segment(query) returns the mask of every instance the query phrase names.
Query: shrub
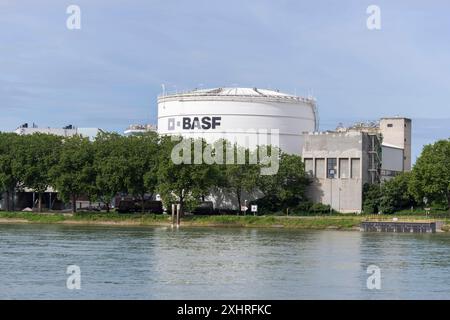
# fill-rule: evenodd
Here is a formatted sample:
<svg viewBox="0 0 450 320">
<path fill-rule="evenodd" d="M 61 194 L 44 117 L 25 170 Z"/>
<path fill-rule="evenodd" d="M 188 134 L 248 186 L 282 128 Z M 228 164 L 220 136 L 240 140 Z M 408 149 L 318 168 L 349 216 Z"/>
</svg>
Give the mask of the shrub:
<svg viewBox="0 0 450 320">
<path fill-rule="evenodd" d="M 258 207 L 258 213 L 260 214 L 273 213 L 279 211 L 283 208 L 279 200 L 275 197 L 266 196 L 266 197 L 261 198 L 256 200 L 249 203 L 250 207 L 252 205 L 257 205 Z"/>
<path fill-rule="evenodd" d="M 377 203 L 371 202 L 365 202 L 364 206 L 363 207 L 363 212 L 366 214 L 377 214 L 378 212 L 378 208 L 376 204 Z"/>
<path fill-rule="evenodd" d="M 379 184 L 365 184 L 363 188 L 363 209 L 364 213 L 369 214 L 374 214 L 379 212 L 379 211 L 382 195 L 381 189 Z"/>
<path fill-rule="evenodd" d="M 312 202 L 308 201 L 304 201 L 299 204 L 299 205 L 294 208 L 294 211 L 297 211 L 302 213 L 306 213 L 310 212 L 313 205 Z"/>
<path fill-rule="evenodd" d="M 330 213 L 331 209 L 330 205 L 326 205 L 321 203 L 315 203 L 311 206 L 310 211 L 317 214 L 321 214 Z"/>
</svg>

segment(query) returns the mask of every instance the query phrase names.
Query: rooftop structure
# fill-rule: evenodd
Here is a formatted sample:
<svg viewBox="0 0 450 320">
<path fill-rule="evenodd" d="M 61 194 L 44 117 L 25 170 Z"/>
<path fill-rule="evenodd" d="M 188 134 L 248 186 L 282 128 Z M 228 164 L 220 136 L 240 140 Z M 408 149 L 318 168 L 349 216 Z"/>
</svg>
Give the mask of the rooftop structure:
<svg viewBox="0 0 450 320">
<path fill-rule="evenodd" d="M 360 131 L 375 134 L 379 134 L 382 140 L 383 154 L 387 154 L 383 162 L 383 171 L 386 176 L 392 176 L 396 174 L 396 172 L 409 171 L 411 170 L 412 123 L 411 119 L 397 116 L 399 117 L 385 117 L 377 121 L 360 122 L 345 128 L 343 125 L 339 125 L 335 131 L 339 132 Z"/>
<path fill-rule="evenodd" d="M 91 140 L 94 140 L 98 133 L 102 131 L 101 129 L 97 128 L 78 128 L 72 125 L 68 125 L 61 128 L 42 127 L 38 127 L 34 122 L 31 126 L 27 123 L 25 123 L 18 127 L 14 132 L 20 135 L 27 135 L 36 133 L 40 133 L 51 134 L 60 136 L 67 137 L 73 136 L 78 134 Z"/>
<path fill-rule="evenodd" d="M 148 132 L 156 132 L 157 130 L 157 126 L 150 124 L 133 124 L 135 125 L 130 125 L 124 132 L 125 135 L 137 135 L 142 134 Z"/>
<path fill-rule="evenodd" d="M 412 164 L 412 123 L 411 119 L 400 117 L 390 117 L 386 118 L 382 118 L 380 121 L 380 132 L 383 138 L 383 146 L 400 149 L 404 150 L 403 151 L 403 162 L 402 171 L 410 171 Z"/>
</svg>

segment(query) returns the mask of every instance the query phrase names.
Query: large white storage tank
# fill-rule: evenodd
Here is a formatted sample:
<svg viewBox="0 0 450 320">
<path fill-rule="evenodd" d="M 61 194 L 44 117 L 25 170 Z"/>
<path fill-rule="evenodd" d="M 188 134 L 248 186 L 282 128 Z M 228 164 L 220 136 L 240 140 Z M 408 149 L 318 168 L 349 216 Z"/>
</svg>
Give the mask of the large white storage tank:
<svg viewBox="0 0 450 320">
<path fill-rule="evenodd" d="M 158 97 L 158 133 L 163 134 L 178 135 L 195 138 L 202 137 L 211 142 L 223 137 L 242 145 L 252 146 L 255 136 L 259 137 L 258 145 L 271 143 L 264 140 L 266 130 L 269 134 L 269 139 L 273 144 L 277 144 L 285 152 L 293 154 L 301 154 L 303 142 L 302 133 L 316 131 L 318 123 L 315 100 L 311 98 L 298 97 L 276 91 L 253 88 L 215 88 L 217 89 L 196 90 L 188 92 L 163 95 Z M 273 135 L 279 132 L 279 145 Z"/>
</svg>

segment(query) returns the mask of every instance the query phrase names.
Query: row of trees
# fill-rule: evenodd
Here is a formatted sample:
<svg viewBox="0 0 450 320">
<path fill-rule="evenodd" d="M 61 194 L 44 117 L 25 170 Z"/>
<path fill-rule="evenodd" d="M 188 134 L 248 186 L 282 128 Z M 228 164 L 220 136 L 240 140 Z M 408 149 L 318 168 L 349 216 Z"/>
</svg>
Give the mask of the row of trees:
<svg viewBox="0 0 450 320">
<path fill-rule="evenodd" d="M 258 191 L 262 199 L 258 202 L 269 211 L 278 211 L 307 204 L 304 194 L 309 181 L 305 173 L 303 162 L 299 156 L 285 154 L 274 148 L 266 149 L 267 154 L 274 154 L 279 164 L 277 175 L 261 175 L 261 168 L 267 165 L 259 152 L 254 163 L 247 161 L 256 154 L 230 145 L 225 141 L 218 142 L 226 149 L 231 147 L 234 160 L 239 157 L 238 153 L 245 154 L 246 164 L 235 163 L 225 164 L 208 164 L 204 161 L 197 164 L 179 164 L 173 161 L 172 155 L 180 141 L 150 133 L 140 136 L 125 137 L 115 133 L 101 133 L 93 142 L 79 136 L 67 138 L 44 134 L 20 136 L 12 133 L 0 133 L 0 191 L 5 194 L 4 203 L 7 210 L 13 209 L 12 196 L 16 190 L 32 190 L 38 194 L 38 209 L 42 212 L 42 194 L 50 187 L 58 191 L 58 195 L 61 200 L 72 203 L 72 210 L 76 211 L 75 199 L 83 195 L 94 201 L 103 202 L 109 211 L 110 200 L 119 193 L 125 193 L 140 199 L 144 208 L 144 198 L 159 193 L 166 205 L 177 201 L 184 207 L 192 207 L 212 192 L 232 194 L 236 200 L 235 205 L 241 208 L 244 194 Z M 442 140 L 425 147 L 411 172 L 402 174 L 380 185 L 367 186 L 364 195 L 364 212 L 369 213 L 389 213 L 422 205 L 425 197 L 432 203 L 450 207 L 450 140 Z M 202 149 L 213 148 L 212 156 L 219 145 L 211 146 L 200 140 Z M 195 152 L 189 155 L 190 163 L 195 163 Z"/>
<path fill-rule="evenodd" d="M 381 185 L 366 186 L 365 194 L 364 211 L 368 213 L 393 213 L 397 211 L 419 206 L 432 205 L 440 207 L 447 207 L 450 211 L 450 139 L 446 140 L 441 140 L 433 144 L 425 146 L 422 153 L 415 163 L 412 172 L 405 172 L 386 182 Z M 428 203 L 423 203 L 425 198 Z"/>
<path fill-rule="evenodd" d="M 279 152 L 276 148 L 265 149 L 270 154 L 275 155 L 279 165 L 278 173 L 274 175 L 261 175 L 261 168 L 266 165 L 260 156 L 255 164 L 248 161 L 255 154 L 223 141 L 219 142 L 232 150 L 236 159 L 239 152 L 243 152 L 248 160 L 243 164 L 208 164 L 204 162 L 196 164 L 179 164 L 172 161 L 173 151 L 180 142 L 167 137 L 159 136 L 155 133 L 127 137 L 114 133 L 100 133 L 93 142 L 79 136 L 65 138 L 53 135 L 39 134 L 21 136 L 10 133 L 0 133 L 0 188 L 5 194 L 5 200 L 7 211 L 12 209 L 11 198 L 14 191 L 28 189 L 38 193 L 38 209 L 42 212 L 42 194 L 50 187 L 58 191 L 58 197 L 63 201 L 72 203 L 72 211 L 76 211 L 76 199 L 81 196 L 87 196 L 93 201 L 103 202 L 108 207 L 112 198 L 119 193 L 125 193 L 141 200 L 144 209 L 144 197 L 160 194 L 165 205 L 178 201 L 183 208 L 194 206 L 214 190 L 225 191 L 234 195 L 238 208 L 242 205 L 243 193 L 253 193 L 257 188 L 268 201 L 280 208 L 297 205 L 304 200 L 304 192 L 309 181 L 306 176 L 303 163 L 300 157 Z M 215 148 L 201 141 L 203 149 L 210 146 L 214 152 Z M 189 156 L 194 163 L 195 152 Z"/>
</svg>

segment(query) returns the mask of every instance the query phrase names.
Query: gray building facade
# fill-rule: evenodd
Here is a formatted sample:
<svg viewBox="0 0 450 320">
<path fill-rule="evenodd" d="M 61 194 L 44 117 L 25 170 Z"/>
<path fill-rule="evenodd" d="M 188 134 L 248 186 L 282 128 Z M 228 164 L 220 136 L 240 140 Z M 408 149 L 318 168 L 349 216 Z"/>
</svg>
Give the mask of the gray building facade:
<svg viewBox="0 0 450 320">
<path fill-rule="evenodd" d="M 313 202 L 327 204 L 337 211 L 347 213 L 358 213 L 362 212 L 363 201 L 362 197 L 364 184 L 380 182 L 381 160 L 381 145 L 379 135 L 360 131 L 347 131 L 345 132 L 330 132 L 305 134 L 305 140 L 302 153 L 307 174 L 311 177 L 312 183 L 307 190 L 307 195 Z"/>
<path fill-rule="evenodd" d="M 312 184 L 308 187 L 307 194 L 313 202 L 328 204 L 335 210 L 345 213 L 358 213 L 363 211 L 363 188 L 365 184 L 379 183 L 391 179 L 400 173 L 411 170 L 412 120 L 404 117 L 386 117 L 377 122 L 358 123 L 348 128 L 338 126 L 337 131 L 305 134 L 305 140 L 302 152 L 306 170 L 312 179 Z"/>
</svg>

